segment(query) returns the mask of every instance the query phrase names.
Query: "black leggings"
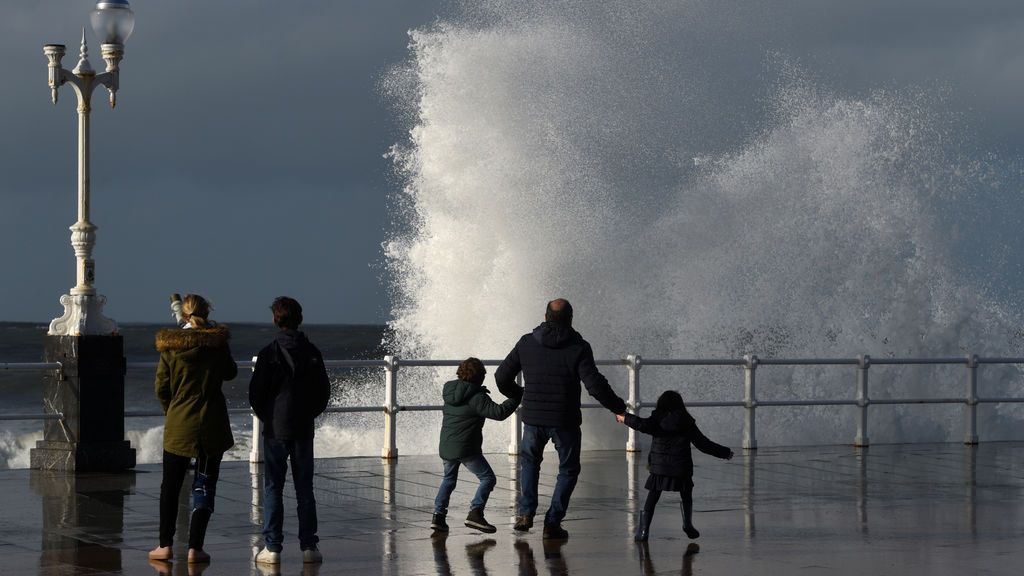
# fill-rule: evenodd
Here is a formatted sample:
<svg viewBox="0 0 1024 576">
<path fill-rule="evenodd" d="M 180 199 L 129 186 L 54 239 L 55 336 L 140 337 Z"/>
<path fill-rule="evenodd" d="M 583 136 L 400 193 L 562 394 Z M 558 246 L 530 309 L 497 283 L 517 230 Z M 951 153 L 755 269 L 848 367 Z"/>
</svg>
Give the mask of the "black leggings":
<svg viewBox="0 0 1024 576">
<path fill-rule="evenodd" d="M 192 487 L 193 506 L 189 531 L 189 548 L 202 550 L 209 520 L 214 508 L 217 481 L 222 454 L 209 455 L 200 449 L 196 459 L 196 470 Z M 173 545 L 176 526 L 180 491 L 193 458 L 176 455 L 163 451 L 163 474 L 160 499 L 160 546 L 164 547 Z"/>
<path fill-rule="evenodd" d="M 684 522 L 686 526 L 692 526 L 692 484 L 680 492 Z M 657 504 L 663 491 L 659 490 L 649 490 L 644 506 L 644 510 L 648 519 L 652 518 Z"/>
</svg>

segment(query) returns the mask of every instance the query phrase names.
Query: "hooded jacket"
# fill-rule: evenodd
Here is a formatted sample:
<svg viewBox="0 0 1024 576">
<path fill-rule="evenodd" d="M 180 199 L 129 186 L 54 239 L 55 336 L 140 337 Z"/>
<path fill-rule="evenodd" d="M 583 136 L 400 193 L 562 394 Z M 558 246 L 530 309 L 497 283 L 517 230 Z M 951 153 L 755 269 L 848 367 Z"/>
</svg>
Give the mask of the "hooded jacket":
<svg viewBox="0 0 1024 576">
<path fill-rule="evenodd" d="M 521 394 L 509 398 L 500 404 L 495 403 L 490 397 L 487 388 L 481 385 L 461 380 L 454 380 L 446 383 L 443 388 L 443 420 L 440 435 L 439 454 L 442 459 L 453 460 L 482 453 L 482 429 L 486 419 L 503 420 L 512 414 L 519 405 Z"/>
<path fill-rule="evenodd" d="M 264 424 L 263 437 L 283 440 L 291 440 L 312 438 L 314 434 L 314 421 L 327 407 L 330 397 L 330 383 L 321 353 L 301 331 L 285 329 L 277 333 L 275 340 L 259 352 L 249 387 L 249 402 L 254 412 Z"/>
<path fill-rule="evenodd" d="M 653 437 L 648 459 L 650 473 L 655 474 L 689 479 L 693 476 L 693 466 L 690 445 L 697 447 L 701 452 L 723 459 L 728 458 L 731 450 L 708 439 L 698 428 L 693 417 L 687 412 L 680 410 L 669 411 L 655 410 L 649 418 L 642 418 L 632 414 L 625 414 L 625 424 L 629 427 Z"/>
<path fill-rule="evenodd" d="M 234 445 L 225 398 L 222 391 L 223 382 L 233 379 L 237 373 L 237 366 L 231 355 L 228 343 L 230 333 L 226 326 L 216 325 L 209 328 L 160 330 L 156 335 L 155 344 L 160 356 L 155 383 L 155 393 L 165 414 L 164 450 L 177 456 L 196 457 L 200 448 L 208 454 L 221 454 Z"/>
<path fill-rule="evenodd" d="M 518 388 L 514 378 L 522 371 L 524 380 L 522 419 L 525 424 L 546 427 L 580 426 L 582 419 L 580 407 L 581 381 L 590 395 L 613 413 L 620 414 L 626 411 L 625 402 L 613 391 L 607 380 L 597 369 L 590 344 L 572 328 L 544 322 L 530 333 L 523 336 L 495 371 L 495 380 L 500 391 L 508 397 Z"/>
</svg>

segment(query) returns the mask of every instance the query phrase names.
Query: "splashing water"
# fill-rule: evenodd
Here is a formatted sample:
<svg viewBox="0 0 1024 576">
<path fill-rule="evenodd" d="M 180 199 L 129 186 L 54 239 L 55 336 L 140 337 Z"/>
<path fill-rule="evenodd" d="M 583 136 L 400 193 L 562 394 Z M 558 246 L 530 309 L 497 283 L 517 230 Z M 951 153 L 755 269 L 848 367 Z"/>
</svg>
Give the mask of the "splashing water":
<svg viewBox="0 0 1024 576">
<path fill-rule="evenodd" d="M 945 210 L 972 193 L 977 174 L 956 158 L 956 138 L 928 93 L 879 92 L 857 100 L 829 94 L 783 56 L 760 53 L 761 72 L 736 80 L 729 43 L 749 30 L 708 30 L 698 9 L 685 3 L 609 2 L 589 11 L 576 4 L 489 2 L 412 34 L 410 64 L 390 74 L 384 87 L 410 113 L 410 137 L 393 148 L 391 158 L 407 186 L 395 202 L 404 216 L 385 247 L 396 299 L 393 346 L 400 355 L 438 358 L 503 357 L 518 337 L 540 322 L 546 300 L 564 296 L 574 303 L 577 327 L 593 344 L 598 357 L 733 357 L 747 353 L 777 357 L 1018 355 L 1020 314 L 961 277 Z M 761 410 L 759 432 L 766 443 L 852 440 L 853 415 L 841 408 Z M 960 439 L 960 407 L 922 407 L 873 408 L 872 438 L 877 441 Z M 853 398 L 853 370 L 771 367 L 758 374 L 762 398 Z M 871 393 L 875 397 L 963 396 L 964 368 L 874 368 Z M 644 370 L 645 401 L 667 387 L 681 389 L 688 400 L 740 399 L 742 377 L 735 369 Z M 987 440 L 1008 435 L 1024 416 L 1013 406 L 988 407 L 981 432 Z M 1020 375 L 1015 368 L 984 368 L 985 395 L 1014 395 Z M 739 413 L 716 410 L 698 416 L 713 430 L 737 438 Z M 423 400 L 436 401 L 436 385 L 418 391 Z M 607 371 L 622 391 L 622 373 Z"/>
</svg>

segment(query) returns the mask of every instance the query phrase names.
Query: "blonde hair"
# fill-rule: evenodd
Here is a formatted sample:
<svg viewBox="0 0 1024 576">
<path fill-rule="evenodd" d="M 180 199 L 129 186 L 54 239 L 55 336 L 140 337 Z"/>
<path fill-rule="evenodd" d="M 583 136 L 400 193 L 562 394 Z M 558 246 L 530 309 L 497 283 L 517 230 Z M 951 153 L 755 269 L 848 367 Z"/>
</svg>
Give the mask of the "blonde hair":
<svg viewBox="0 0 1024 576">
<path fill-rule="evenodd" d="M 182 305 L 182 315 L 184 320 L 189 323 L 195 328 L 204 328 L 210 325 L 208 318 L 212 307 L 209 302 L 201 296 L 194 294 L 187 294 L 183 300 Z"/>
</svg>

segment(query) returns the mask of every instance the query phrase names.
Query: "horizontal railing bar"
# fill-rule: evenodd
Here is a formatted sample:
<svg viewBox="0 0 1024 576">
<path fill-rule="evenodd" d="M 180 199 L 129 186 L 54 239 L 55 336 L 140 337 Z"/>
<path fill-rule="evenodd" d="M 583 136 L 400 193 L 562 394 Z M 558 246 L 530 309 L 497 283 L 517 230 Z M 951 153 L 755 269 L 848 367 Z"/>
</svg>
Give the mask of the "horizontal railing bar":
<svg viewBox="0 0 1024 576">
<path fill-rule="evenodd" d="M 443 405 L 404 405 L 402 406 L 398 406 L 398 411 L 408 411 L 412 412 L 421 411 L 439 411 L 443 409 Z"/>
<path fill-rule="evenodd" d="M 855 365 L 859 364 L 859 359 L 853 358 L 826 358 L 816 359 L 812 358 L 802 359 L 770 358 L 762 358 L 758 357 L 758 365 L 850 365 Z"/>
<path fill-rule="evenodd" d="M 755 401 L 757 407 L 811 406 L 831 406 L 858 405 L 856 400 L 774 400 L 759 400 Z M 741 407 L 745 404 L 740 403 Z"/>
<path fill-rule="evenodd" d="M 369 412 L 380 412 L 384 410 L 384 406 L 334 406 L 326 408 L 325 413 L 346 413 Z"/>
<path fill-rule="evenodd" d="M 642 366 L 718 366 L 722 365 L 733 366 L 742 366 L 746 364 L 746 361 L 742 359 L 654 359 L 642 358 Z"/>
<path fill-rule="evenodd" d="M 979 398 L 977 401 L 980 403 L 1019 403 L 1024 402 L 1024 398 L 1020 397 L 1007 397 L 1003 398 L 999 397 L 994 397 L 992 398 Z"/>
<path fill-rule="evenodd" d="M 978 363 L 991 364 L 1024 364 L 1024 358 L 1015 357 L 999 358 L 1001 357 L 984 358 L 978 357 Z"/>
<path fill-rule="evenodd" d="M 885 399 L 870 399 L 869 404 L 889 405 L 906 404 L 967 404 L 966 398 L 933 398 L 911 399 L 893 399 L 887 398 Z"/>
<path fill-rule="evenodd" d="M 63 420 L 65 416 L 61 413 L 38 413 L 32 414 L 14 413 L 12 414 L 0 414 L 0 421 L 27 420 Z"/>
<path fill-rule="evenodd" d="M 52 369 L 54 370 L 63 368 L 61 362 L 24 362 L 20 363 L 16 362 L 0 362 L 0 369 L 5 370 L 14 371 L 45 370 Z"/>
<path fill-rule="evenodd" d="M 949 365 L 964 365 L 969 363 L 968 359 L 964 357 L 928 358 L 879 358 L 871 357 L 871 365 L 940 365 L 944 364 Z"/>
</svg>

